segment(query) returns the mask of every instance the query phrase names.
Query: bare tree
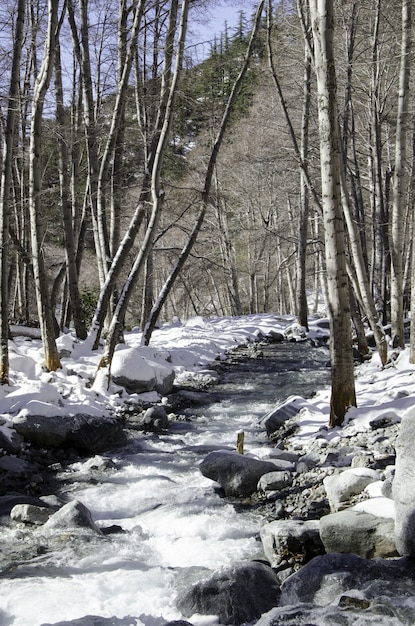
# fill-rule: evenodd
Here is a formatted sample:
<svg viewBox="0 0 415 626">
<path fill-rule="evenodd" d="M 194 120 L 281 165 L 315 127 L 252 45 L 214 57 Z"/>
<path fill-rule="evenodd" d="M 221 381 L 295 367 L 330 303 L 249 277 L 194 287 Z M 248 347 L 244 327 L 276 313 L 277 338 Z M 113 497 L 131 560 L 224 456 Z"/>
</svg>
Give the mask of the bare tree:
<svg viewBox="0 0 415 626">
<path fill-rule="evenodd" d="M 341 160 L 336 101 L 336 79 L 333 49 L 333 3 L 329 0 L 310 0 L 310 10 L 314 43 L 319 123 L 321 172 L 323 214 L 330 327 L 331 381 L 330 426 L 342 425 L 348 407 L 356 405 L 352 350 L 351 317 L 349 298 L 349 285 L 346 266 L 345 247 L 345 237 L 341 199 L 340 160 Z"/>
<path fill-rule="evenodd" d="M 403 233 L 405 190 L 404 182 L 406 147 L 406 141 L 409 99 L 410 56 L 412 41 L 412 0 L 402 0 L 402 20 L 401 57 L 399 81 L 398 108 L 396 126 L 395 159 L 393 185 L 393 200 L 391 220 L 391 309 L 392 343 L 394 347 L 405 347 L 403 303 L 403 263 L 402 259 L 403 247 Z"/>
<path fill-rule="evenodd" d="M 49 293 L 42 248 L 43 242 L 41 217 L 42 179 L 41 154 L 42 134 L 42 119 L 45 96 L 49 87 L 53 69 L 55 47 L 58 28 L 58 0 L 48 0 L 48 22 L 42 62 L 35 80 L 32 105 L 32 116 L 30 133 L 29 196 L 29 204 L 33 265 L 38 313 L 45 356 L 45 366 L 47 370 L 53 371 L 61 367 L 55 339 L 56 322 L 53 311 L 51 310 Z"/>
<path fill-rule="evenodd" d="M 0 384 L 7 384 L 9 380 L 9 365 L 8 346 L 9 332 L 8 317 L 9 313 L 8 274 L 9 235 L 10 195 L 12 176 L 13 157 L 15 148 L 16 124 L 18 105 L 20 69 L 20 63 L 23 41 L 23 36 L 26 4 L 25 0 L 19 0 L 17 5 L 16 24 L 13 40 L 13 55 L 9 91 L 5 136 L 1 166 L 0 213 Z"/>
</svg>

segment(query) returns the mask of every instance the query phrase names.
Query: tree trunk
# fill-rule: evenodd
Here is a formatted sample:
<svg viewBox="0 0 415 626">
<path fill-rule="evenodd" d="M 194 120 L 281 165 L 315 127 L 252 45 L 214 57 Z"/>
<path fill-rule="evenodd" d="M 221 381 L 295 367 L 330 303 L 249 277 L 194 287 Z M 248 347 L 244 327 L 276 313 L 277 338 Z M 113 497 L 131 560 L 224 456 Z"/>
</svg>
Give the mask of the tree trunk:
<svg viewBox="0 0 415 626">
<path fill-rule="evenodd" d="M 9 238 L 10 194 L 12 179 L 13 156 L 15 145 L 16 117 L 18 108 L 20 65 L 25 17 L 25 0 L 18 0 L 16 20 L 16 26 L 13 43 L 13 56 L 9 90 L 9 94 L 1 170 L 0 209 L 0 332 L 0 384 L 9 384 L 9 355 L 8 350 L 9 328 L 9 305 L 8 278 L 9 248 L 8 244 Z"/>
<path fill-rule="evenodd" d="M 393 347 L 405 348 L 403 301 L 403 263 L 402 259 L 403 243 L 404 197 L 404 177 L 406 161 L 406 140 L 409 97 L 409 86 L 412 21 L 411 17 L 412 7 L 412 0 L 402 0 L 402 23 L 401 58 L 399 82 L 398 109 L 396 127 L 395 156 L 395 162 L 393 184 L 393 199 L 391 221 L 391 313 L 392 343 Z"/>
<path fill-rule="evenodd" d="M 35 81 L 32 106 L 32 116 L 30 133 L 29 176 L 29 204 L 33 265 L 38 313 L 45 356 L 45 366 L 48 371 L 54 371 L 60 367 L 60 362 L 55 339 L 55 331 L 54 314 L 51 310 L 47 279 L 45 271 L 42 247 L 43 239 L 41 225 L 42 206 L 41 199 L 42 176 L 41 159 L 42 129 L 42 118 L 45 95 L 49 86 L 52 72 L 58 21 L 58 0 L 48 0 L 48 27 L 44 49 L 44 54 L 40 70 Z"/>
<path fill-rule="evenodd" d="M 329 0 L 311 0 L 310 5 L 315 56 L 320 145 L 322 196 L 329 309 L 330 329 L 331 379 L 330 427 L 342 425 L 348 407 L 356 405 L 352 350 L 351 317 L 349 299 L 349 284 L 347 274 L 345 252 L 345 236 L 341 202 L 340 161 L 341 156 L 338 132 L 338 124 L 336 104 L 336 81 L 333 48 L 333 3 Z"/>
</svg>

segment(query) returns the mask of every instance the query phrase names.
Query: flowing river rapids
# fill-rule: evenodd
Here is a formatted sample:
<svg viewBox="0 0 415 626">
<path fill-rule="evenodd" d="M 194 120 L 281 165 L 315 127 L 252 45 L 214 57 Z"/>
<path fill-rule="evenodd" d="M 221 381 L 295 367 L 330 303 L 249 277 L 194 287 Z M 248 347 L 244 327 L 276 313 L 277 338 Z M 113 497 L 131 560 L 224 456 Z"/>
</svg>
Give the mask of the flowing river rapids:
<svg viewBox="0 0 415 626">
<path fill-rule="evenodd" d="M 245 450 L 249 452 L 270 444 L 258 423 L 260 417 L 291 395 L 309 396 L 329 382 L 327 349 L 314 347 L 307 342 L 260 345 L 261 354 L 249 355 L 241 351 L 226 364 L 218 367 L 221 382 L 210 389 L 208 404 L 185 409 L 165 435 L 151 435 L 135 432 L 127 445 L 95 459 L 82 460 L 69 466 L 60 477 L 63 497 L 81 501 L 90 511 L 97 526 L 107 531 L 102 535 L 88 530 L 44 532 L 41 527 L 29 531 L 12 527 L 3 529 L 3 544 L 21 546 L 0 579 L 0 625 L 5 626 L 37 626 L 71 620 L 87 615 L 117 616 L 117 624 L 142 624 L 146 626 L 161 626 L 168 621 L 182 618 L 175 605 L 177 594 L 209 572 L 236 561 L 255 557 L 260 551 L 258 536 L 263 520 L 259 511 L 248 507 L 242 508 L 221 497 L 213 483 L 201 475 L 198 465 L 211 450 L 235 448 L 237 432 L 245 432 Z M 195 624 L 206 624 L 202 617 L 190 620 Z M 138 621 L 128 621 L 127 615 Z"/>
</svg>

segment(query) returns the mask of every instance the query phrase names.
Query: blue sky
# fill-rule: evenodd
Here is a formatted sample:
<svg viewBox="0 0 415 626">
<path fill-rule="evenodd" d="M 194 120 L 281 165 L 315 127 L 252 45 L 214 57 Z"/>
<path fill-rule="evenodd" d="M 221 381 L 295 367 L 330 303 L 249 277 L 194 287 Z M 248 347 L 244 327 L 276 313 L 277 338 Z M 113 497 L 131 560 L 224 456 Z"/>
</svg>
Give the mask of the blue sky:
<svg viewBox="0 0 415 626">
<path fill-rule="evenodd" d="M 224 29 L 225 22 L 227 22 L 230 31 L 235 28 L 238 23 L 240 10 L 243 10 L 245 14 L 249 17 L 257 5 L 257 0 L 246 0 L 239 2 L 232 0 L 224 0 L 215 2 L 212 7 L 202 12 L 203 22 L 198 19 L 196 24 L 190 16 L 189 25 L 191 29 L 195 34 L 195 38 L 191 37 L 191 40 L 196 39 L 201 42 L 206 41 L 213 41 L 215 34 L 219 36 Z M 209 47 L 206 43 L 205 50 L 205 54 L 209 51 Z M 198 46 L 199 54 L 203 54 L 202 49 Z"/>
</svg>

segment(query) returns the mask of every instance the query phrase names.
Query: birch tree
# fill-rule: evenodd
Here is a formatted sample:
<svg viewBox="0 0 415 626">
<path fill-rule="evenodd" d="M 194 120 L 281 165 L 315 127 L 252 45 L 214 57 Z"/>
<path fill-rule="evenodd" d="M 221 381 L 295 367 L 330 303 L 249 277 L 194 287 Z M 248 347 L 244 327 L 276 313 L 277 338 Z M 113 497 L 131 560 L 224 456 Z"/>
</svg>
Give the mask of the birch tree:
<svg viewBox="0 0 415 626">
<path fill-rule="evenodd" d="M 352 354 L 351 315 L 349 299 L 349 285 L 346 266 L 345 245 L 345 237 L 341 198 L 340 161 L 341 157 L 336 102 L 336 79 L 333 49 L 333 2 L 329 0 L 310 0 L 310 11 L 314 45 L 315 68 L 317 80 L 317 94 L 320 146 L 321 175 L 326 267 L 330 326 L 331 386 L 330 419 L 328 424 L 332 427 L 342 424 L 348 408 L 356 405 L 356 400 Z"/>
<path fill-rule="evenodd" d="M 412 20 L 412 0 L 402 0 L 402 20 L 401 53 L 399 82 L 398 105 L 396 128 L 395 153 L 395 161 L 393 183 L 393 199 L 391 221 L 391 235 L 390 239 L 391 251 L 391 313 L 392 341 L 393 347 L 405 348 L 403 301 L 403 262 L 402 258 L 405 191 L 404 179 L 405 169 L 406 143 L 409 97 L 409 86 Z"/>
<path fill-rule="evenodd" d="M 58 28 L 58 0 L 48 0 L 48 22 L 42 62 L 34 84 L 30 133 L 29 164 L 29 206 L 31 233 L 31 247 L 38 314 L 45 357 L 45 366 L 48 371 L 53 371 L 61 367 L 55 339 L 56 320 L 51 309 L 48 285 L 45 269 L 42 247 L 43 239 L 41 216 L 42 212 L 42 164 L 41 160 L 42 146 L 42 120 L 45 96 L 49 87 L 53 69 L 55 47 Z"/>
<path fill-rule="evenodd" d="M 9 361 L 8 350 L 9 328 L 8 322 L 9 308 L 8 279 L 9 229 L 10 207 L 9 208 L 12 177 L 13 153 L 14 154 L 19 91 L 20 63 L 23 41 L 23 36 L 26 4 L 25 0 L 18 0 L 16 16 L 16 24 L 13 36 L 13 54 L 10 80 L 9 93 L 1 169 L 0 208 L 0 384 L 7 384 L 9 380 Z"/>
</svg>

